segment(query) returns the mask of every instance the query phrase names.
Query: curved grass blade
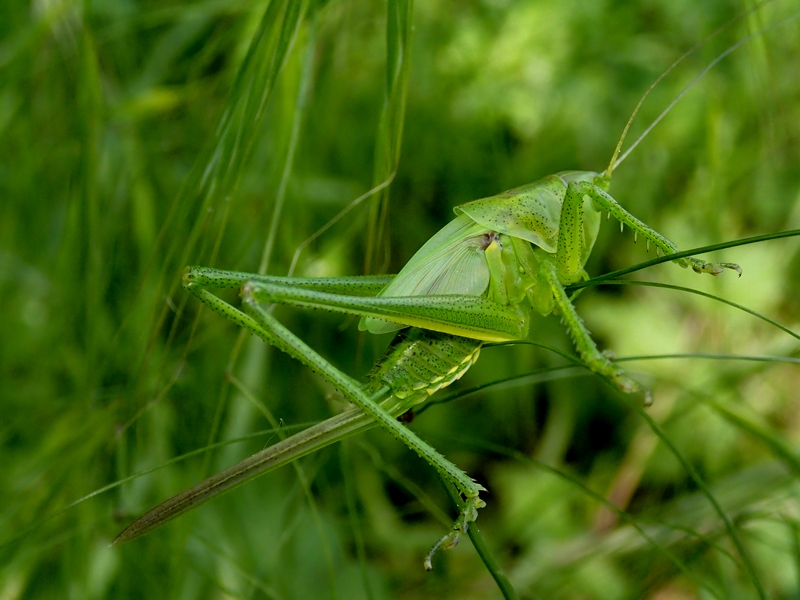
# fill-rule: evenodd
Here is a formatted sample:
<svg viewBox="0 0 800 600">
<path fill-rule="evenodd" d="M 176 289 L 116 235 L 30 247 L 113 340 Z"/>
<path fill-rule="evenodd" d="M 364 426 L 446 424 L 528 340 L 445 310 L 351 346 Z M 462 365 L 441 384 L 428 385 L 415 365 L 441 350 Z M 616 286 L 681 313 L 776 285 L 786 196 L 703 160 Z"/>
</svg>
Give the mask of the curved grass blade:
<svg viewBox="0 0 800 600">
<path fill-rule="evenodd" d="M 413 0 L 389 0 L 387 10 L 386 44 L 387 52 L 384 99 L 375 146 L 375 157 L 373 177 L 373 186 L 377 188 L 382 182 L 391 180 L 399 162 L 408 86 L 408 78 L 410 62 L 410 49 L 413 30 Z M 379 256 L 380 247 L 387 248 L 386 224 L 388 216 L 389 191 L 388 186 L 379 190 L 370 205 L 368 221 L 369 225 L 365 254 L 364 273 L 368 274 L 383 268 L 388 256 Z"/>
<path fill-rule="evenodd" d="M 567 286 L 567 292 L 572 292 L 629 274 L 649 267 L 679 259 L 724 249 L 785 238 L 800 236 L 800 229 L 794 229 L 785 231 L 758 235 L 740 239 L 696 248 L 658 257 L 654 259 L 588 279 L 588 280 Z"/>
<path fill-rule="evenodd" d="M 759 319 L 764 321 L 800 341 L 800 335 L 787 327 L 768 317 L 758 312 L 739 304 L 718 296 L 692 288 L 670 284 L 637 280 L 623 280 L 613 279 L 603 281 L 602 285 L 637 285 L 645 287 L 650 287 L 675 290 L 693 294 L 711 299 L 738 309 Z"/>
</svg>

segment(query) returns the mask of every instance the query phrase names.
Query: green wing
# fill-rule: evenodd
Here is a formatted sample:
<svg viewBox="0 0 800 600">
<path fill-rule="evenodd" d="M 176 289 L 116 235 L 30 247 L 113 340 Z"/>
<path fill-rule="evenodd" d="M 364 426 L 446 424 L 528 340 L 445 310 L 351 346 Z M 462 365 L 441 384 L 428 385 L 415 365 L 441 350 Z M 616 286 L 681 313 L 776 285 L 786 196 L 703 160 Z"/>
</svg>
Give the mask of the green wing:
<svg viewBox="0 0 800 600">
<path fill-rule="evenodd" d="M 393 280 L 379 292 L 378 297 L 399 297 L 445 295 L 481 296 L 487 288 L 490 278 L 489 268 L 484 256 L 486 241 L 484 235 L 490 231 L 485 227 L 476 223 L 466 215 L 461 215 L 447 225 L 423 245 Z M 375 334 L 396 331 L 405 326 L 371 317 L 362 317 L 358 328 Z"/>
</svg>

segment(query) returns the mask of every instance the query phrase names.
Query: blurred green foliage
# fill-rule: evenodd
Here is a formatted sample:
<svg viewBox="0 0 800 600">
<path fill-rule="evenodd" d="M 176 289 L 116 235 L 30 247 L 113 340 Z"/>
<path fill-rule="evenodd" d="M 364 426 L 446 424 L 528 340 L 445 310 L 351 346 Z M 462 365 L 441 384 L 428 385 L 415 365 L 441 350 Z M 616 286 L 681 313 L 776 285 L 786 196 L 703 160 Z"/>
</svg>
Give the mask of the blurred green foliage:
<svg viewBox="0 0 800 600">
<path fill-rule="evenodd" d="M 626 120 L 646 88 L 679 54 L 752 3 L 645 0 L 633 2 L 455 1 L 406 3 L 205 0 L 198 2 L 11 0 L 0 5 L 0 496 L 0 598 L 493 598 L 500 594 L 468 542 L 438 557 L 434 573 L 422 571 L 422 557 L 451 519 L 448 499 L 431 470 L 389 435 L 374 430 L 249 484 L 124 547 L 107 547 L 114 535 L 143 510 L 277 439 L 273 431 L 225 446 L 208 446 L 272 428 L 265 407 L 286 427 L 321 420 L 337 409 L 324 383 L 188 299 L 178 283 L 186 263 L 255 272 L 261 263 L 284 173 L 289 172 L 268 271 L 284 275 L 302 242 L 398 166 L 388 192 L 361 203 L 300 253 L 297 274 L 331 275 L 363 273 L 367 252 L 375 269 L 394 273 L 451 216 L 451 207 L 567 169 L 605 169 Z M 492 387 L 427 410 L 410 426 L 490 489 L 478 526 L 522 598 L 752 598 L 760 585 L 771 597 L 797 597 L 800 581 L 798 365 L 691 356 L 695 353 L 797 358 L 798 340 L 732 307 L 680 291 L 632 286 L 603 286 L 583 291 L 577 306 L 600 343 L 618 356 L 670 354 L 679 358 L 629 362 L 626 368 L 655 391 L 651 416 L 663 440 L 629 402 L 586 372 Z M 706 75 L 616 172 L 611 192 L 625 207 L 685 248 L 800 227 L 800 26 L 795 19 L 756 37 Z M 741 263 L 745 276 L 699 277 L 668 264 L 636 275 L 704 290 L 800 330 L 798 243 L 785 239 L 719 252 L 718 258 Z M 361 377 L 389 340 L 360 337 L 351 318 L 279 308 L 278 315 L 334 364 Z M 794 15 L 796 3 L 775 0 L 727 29 L 677 68 L 648 98 L 630 135 L 640 133 L 707 63 L 737 40 Z M 455 391 L 565 363 L 556 354 L 530 345 L 489 349 Z M 595 275 L 646 260 L 645 249 L 611 225 L 603 229 L 588 269 Z M 572 352 L 557 318 L 536 321 L 532 340 Z M 752 575 L 698 481 L 703 482 L 736 527 L 757 575 Z M 396 55 L 404 31 L 411 33 L 410 54 Z M 174 456 L 209 447 L 208 452 L 167 464 Z M 627 512 L 616 514 L 601 502 L 605 496 Z M 73 502 L 112 483 L 113 487 L 71 507 Z M 226 374 L 234 374 L 249 393 L 241 394 Z M 389 149 L 402 129 L 399 156 Z"/>
</svg>

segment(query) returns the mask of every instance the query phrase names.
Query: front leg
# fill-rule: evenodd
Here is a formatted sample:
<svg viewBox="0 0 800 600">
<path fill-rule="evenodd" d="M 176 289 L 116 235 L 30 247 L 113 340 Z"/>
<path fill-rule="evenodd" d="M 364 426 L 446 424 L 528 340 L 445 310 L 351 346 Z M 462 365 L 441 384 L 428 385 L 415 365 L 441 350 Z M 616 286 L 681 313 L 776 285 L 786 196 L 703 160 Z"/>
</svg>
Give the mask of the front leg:
<svg viewBox="0 0 800 600">
<path fill-rule="evenodd" d="M 665 255 L 673 254 L 680 251 L 675 244 L 628 212 L 609 194 L 594 184 L 587 182 L 576 182 L 569 185 L 577 191 L 590 197 L 593 201 L 598 210 L 606 212 L 616 218 L 621 225 L 626 225 L 634 230 L 635 234 L 643 236 L 647 241 L 648 247 L 651 242 Z M 696 273 L 707 273 L 713 275 L 718 275 L 726 269 L 735 270 L 741 277 L 742 271 L 738 264 L 730 263 L 713 263 L 690 257 L 675 260 L 682 267 L 691 267 Z"/>
</svg>

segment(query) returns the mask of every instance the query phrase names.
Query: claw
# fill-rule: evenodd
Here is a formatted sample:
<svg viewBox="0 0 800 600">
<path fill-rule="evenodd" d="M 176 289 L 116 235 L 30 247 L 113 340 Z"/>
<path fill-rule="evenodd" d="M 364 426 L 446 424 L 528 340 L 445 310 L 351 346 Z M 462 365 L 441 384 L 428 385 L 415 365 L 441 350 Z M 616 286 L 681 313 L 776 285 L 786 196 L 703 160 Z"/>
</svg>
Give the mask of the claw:
<svg viewBox="0 0 800 600">
<path fill-rule="evenodd" d="M 638 382 L 630 378 L 621 370 L 617 370 L 615 373 L 611 374 L 610 379 L 621 392 L 628 394 L 641 394 L 643 397 L 643 405 L 647 407 L 651 406 L 653 402 L 652 394 L 650 390 L 642 385 Z"/>
<path fill-rule="evenodd" d="M 697 259 L 692 258 L 687 259 L 690 265 L 695 272 L 700 274 L 707 273 L 715 276 L 721 274 L 726 269 L 735 270 L 740 278 L 742 275 L 742 269 L 738 264 L 732 263 L 711 263 Z"/>
<path fill-rule="evenodd" d="M 735 271 L 738 273 L 738 277 L 742 277 L 742 271 L 741 267 L 737 264 L 733 263 L 719 263 L 719 266 L 726 269 L 730 269 Z"/>
</svg>

